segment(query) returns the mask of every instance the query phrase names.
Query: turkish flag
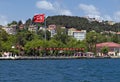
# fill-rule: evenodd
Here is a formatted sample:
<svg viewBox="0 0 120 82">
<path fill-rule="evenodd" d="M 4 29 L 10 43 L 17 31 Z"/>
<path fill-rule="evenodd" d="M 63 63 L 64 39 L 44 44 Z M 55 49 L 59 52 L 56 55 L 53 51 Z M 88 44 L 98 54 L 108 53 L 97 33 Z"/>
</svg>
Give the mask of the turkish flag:
<svg viewBox="0 0 120 82">
<path fill-rule="evenodd" d="M 33 21 L 37 23 L 43 23 L 44 21 L 44 19 L 45 15 L 43 14 L 36 14 L 38 15 L 34 15 Z"/>
</svg>

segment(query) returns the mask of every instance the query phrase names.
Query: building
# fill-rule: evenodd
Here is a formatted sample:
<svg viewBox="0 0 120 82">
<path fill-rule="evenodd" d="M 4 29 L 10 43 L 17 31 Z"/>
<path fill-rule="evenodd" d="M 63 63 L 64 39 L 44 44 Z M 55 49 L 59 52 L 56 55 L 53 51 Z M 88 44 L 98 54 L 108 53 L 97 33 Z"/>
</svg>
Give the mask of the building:
<svg viewBox="0 0 120 82">
<path fill-rule="evenodd" d="M 73 37 L 77 39 L 78 40 L 84 40 L 86 37 L 86 30 L 82 30 L 80 31 L 74 31 L 73 33 Z"/>
<path fill-rule="evenodd" d="M 114 25 L 116 23 L 113 21 L 108 21 L 106 22 L 110 25 Z"/>
<path fill-rule="evenodd" d="M 17 33 L 16 30 L 17 26 L 16 25 L 12 25 L 9 27 L 7 27 L 1 28 L 6 31 L 6 33 L 15 35 Z"/>
<path fill-rule="evenodd" d="M 30 25 L 28 29 L 28 31 L 35 32 L 36 32 L 38 28 L 34 25 Z"/>
<path fill-rule="evenodd" d="M 69 30 L 68 28 L 68 36 L 73 36 L 73 32 L 77 31 L 78 30 L 74 28 L 70 28 Z"/>
<path fill-rule="evenodd" d="M 19 24 L 19 30 L 21 30 L 25 29 L 25 24 L 21 24 L 20 26 Z"/>
<path fill-rule="evenodd" d="M 102 20 L 99 20 L 101 19 L 97 16 L 95 17 L 85 16 L 82 18 L 86 18 L 89 22 L 95 22 L 93 21 L 102 22 Z"/>
<path fill-rule="evenodd" d="M 104 47 L 107 47 L 109 49 L 108 54 L 110 56 L 120 56 L 120 44 L 112 42 L 106 42 L 97 44 L 96 45 L 97 54 L 100 56 L 103 56 L 105 54 L 101 53 L 101 49 Z"/>
<path fill-rule="evenodd" d="M 47 29 L 51 34 L 51 38 L 52 37 L 56 34 L 56 25 L 49 25 Z"/>
<path fill-rule="evenodd" d="M 70 28 L 69 30 L 68 28 L 68 36 L 72 36 L 78 40 L 84 40 L 86 37 L 86 30 L 80 30 L 80 31 L 74 28 Z"/>
</svg>

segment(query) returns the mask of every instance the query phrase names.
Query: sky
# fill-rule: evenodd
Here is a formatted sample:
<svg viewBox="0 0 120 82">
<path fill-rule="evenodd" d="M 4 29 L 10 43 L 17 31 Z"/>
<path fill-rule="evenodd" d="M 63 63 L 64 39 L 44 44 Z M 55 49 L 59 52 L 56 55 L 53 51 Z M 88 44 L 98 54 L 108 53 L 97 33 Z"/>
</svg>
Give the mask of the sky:
<svg viewBox="0 0 120 82">
<path fill-rule="evenodd" d="M 95 18 L 99 20 L 106 20 L 111 21 L 120 22 L 120 4 L 119 6 L 120 0 L 0 0 L 0 25 L 6 25 L 11 22 L 13 21 L 17 21 L 21 20 L 24 23 L 27 19 L 31 18 L 36 14 L 40 14 L 44 13 L 47 18 L 47 16 L 62 15 L 73 16 L 86 17 Z"/>
</svg>

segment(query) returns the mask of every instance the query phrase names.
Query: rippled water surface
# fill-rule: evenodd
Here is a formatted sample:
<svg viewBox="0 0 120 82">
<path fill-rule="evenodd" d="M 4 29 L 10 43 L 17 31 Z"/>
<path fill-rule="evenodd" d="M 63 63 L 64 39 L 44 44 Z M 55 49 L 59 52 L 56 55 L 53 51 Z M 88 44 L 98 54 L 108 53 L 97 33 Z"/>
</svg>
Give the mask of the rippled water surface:
<svg viewBox="0 0 120 82">
<path fill-rule="evenodd" d="M 0 82 L 120 82 L 120 59 L 75 59 L 71 60 L 1 60 L 0 63 Z"/>
</svg>

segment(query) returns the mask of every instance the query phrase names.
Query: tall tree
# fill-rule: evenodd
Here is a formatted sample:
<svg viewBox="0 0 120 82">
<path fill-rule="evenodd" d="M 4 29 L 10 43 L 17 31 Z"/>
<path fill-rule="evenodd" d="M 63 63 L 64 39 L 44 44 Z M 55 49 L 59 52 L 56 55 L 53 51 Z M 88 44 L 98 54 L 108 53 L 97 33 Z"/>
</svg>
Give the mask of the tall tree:
<svg viewBox="0 0 120 82">
<path fill-rule="evenodd" d="M 13 21 L 10 23 L 8 23 L 8 26 L 13 25 L 17 25 L 17 21 Z"/>
<path fill-rule="evenodd" d="M 52 37 L 56 40 L 63 42 L 65 44 L 68 42 L 69 38 L 69 37 L 66 32 L 66 29 L 63 29 L 59 27 L 57 27 L 57 34 L 53 36 L 55 37 Z"/>
<path fill-rule="evenodd" d="M 88 51 L 90 51 L 95 52 L 97 41 L 98 43 L 98 35 L 99 37 L 98 33 L 94 32 L 90 31 L 92 32 L 87 33 L 86 40 L 88 47 Z"/>
<path fill-rule="evenodd" d="M 23 24 L 21 20 L 18 22 L 18 26 L 22 25 Z"/>
<path fill-rule="evenodd" d="M 25 26 L 27 30 L 32 23 L 32 20 L 29 18 L 27 21 L 26 19 Z"/>
</svg>

